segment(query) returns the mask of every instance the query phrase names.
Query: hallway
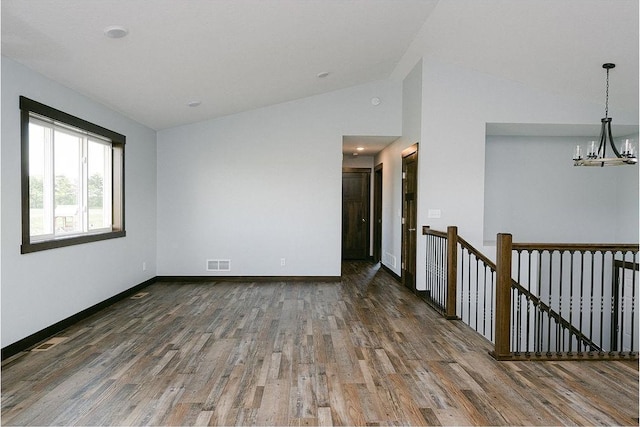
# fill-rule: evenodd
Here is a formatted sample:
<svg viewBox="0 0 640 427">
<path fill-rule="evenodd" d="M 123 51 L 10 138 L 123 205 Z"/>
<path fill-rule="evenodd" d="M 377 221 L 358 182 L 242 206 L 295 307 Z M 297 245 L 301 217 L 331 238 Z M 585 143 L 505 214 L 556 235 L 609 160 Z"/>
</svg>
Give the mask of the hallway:
<svg viewBox="0 0 640 427">
<path fill-rule="evenodd" d="M 60 333 L 67 339 L 43 352 L 23 352 L 2 363 L 2 425 L 264 425 L 549 425 L 638 424 L 638 366 L 635 362 L 497 362 L 489 356 L 490 344 L 459 321 L 446 321 L 377 266 L 364 262 L 344 262 L 341 282 L 267 282 L 155 283 L 142 291 L 148 293 L 137 299 L 126 299 Z"/>
</svg>

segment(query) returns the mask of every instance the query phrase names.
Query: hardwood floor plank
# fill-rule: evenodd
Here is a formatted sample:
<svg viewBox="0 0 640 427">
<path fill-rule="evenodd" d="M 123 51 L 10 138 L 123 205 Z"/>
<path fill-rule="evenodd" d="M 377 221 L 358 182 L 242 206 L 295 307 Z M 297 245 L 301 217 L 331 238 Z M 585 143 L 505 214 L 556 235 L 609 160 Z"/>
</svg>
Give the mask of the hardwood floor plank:
<svg viewBox="0 0 640 427">
<path fill-rule="evenodd" d="M 146 288 L 148 295 L 136 300 L 125 299 L 58 334 L 66 340 L 44 352 L 24 352 L 2 362 L 2 425 L 447 425 L 638 425 L 638 363 L 630 361 L 582 362 L 498 362 L 489 356 L 490 343 L 458 321 L 446 321 L 387 274 L 368 262 L 344 262 L 342 280 L 334 282 L 265 282 L 157 283 Z"/>
</svg>

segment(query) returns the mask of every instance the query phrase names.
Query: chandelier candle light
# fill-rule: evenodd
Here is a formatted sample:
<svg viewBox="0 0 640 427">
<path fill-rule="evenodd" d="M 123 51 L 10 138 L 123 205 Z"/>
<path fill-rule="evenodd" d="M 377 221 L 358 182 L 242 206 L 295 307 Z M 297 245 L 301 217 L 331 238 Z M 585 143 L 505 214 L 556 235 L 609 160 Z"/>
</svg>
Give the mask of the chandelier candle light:
<svg viewBox="0 0 640 427">
<path fill-rule="evenodd" d="M 601 129 L 599 145 L 596 147 L 596 141 L 591 141 L 586 157 L 582 156 L 582 148 L 578 145 L 573 157 L 574 162 L 574 166 L 606 166 L 635 165 L 637 161 L 634 148 L 629 139 L 625 139 L 621 154 L 616 147 L 612 136 L 611 125 L 612 120 L 608 115 L 609 79 L 609 71 L 616 66 L 612 63 L 606 63 L 602 66 L 606 71 L 606 91 L 605 118 L 601 118 Z M 606 152 L 607 144 L 609 144 L 616 157 L 606 157 Z"/>
</svg>

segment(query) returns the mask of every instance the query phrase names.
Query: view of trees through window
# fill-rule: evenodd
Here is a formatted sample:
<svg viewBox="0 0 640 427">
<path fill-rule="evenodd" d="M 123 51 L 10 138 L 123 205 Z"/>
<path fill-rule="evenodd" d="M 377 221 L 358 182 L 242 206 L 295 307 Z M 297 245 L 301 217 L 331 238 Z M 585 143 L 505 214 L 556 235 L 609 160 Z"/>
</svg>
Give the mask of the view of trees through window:
<svg viewBox="0 0 640 427">
<path fill-rule="evenodd" d="M 111 164 L 111 148 L 108 141 L 100 141 L 78 131 L 60 129 L 53 124 L 44 122 L 34 118 L 29 123 L 30 135 L 29 158 L 30 167 L 29 181 L 30 235 L 35 237 L 42 236 L 76 234 L 110 227 L 111 195 L 106 193 L 105 176 L 110 182 Z"/>
</svg>

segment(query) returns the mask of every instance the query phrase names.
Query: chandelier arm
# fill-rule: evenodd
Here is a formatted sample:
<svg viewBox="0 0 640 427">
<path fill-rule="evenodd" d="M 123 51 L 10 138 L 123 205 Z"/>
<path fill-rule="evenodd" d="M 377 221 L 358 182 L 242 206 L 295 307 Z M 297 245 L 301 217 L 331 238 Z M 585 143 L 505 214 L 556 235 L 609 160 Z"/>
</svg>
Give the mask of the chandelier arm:
<svg viewBox="0 0 640 427">
<path fill-rule="evenodd" d="M 616 147 L 612 136 L 611 125 L 611 119 L 608 119 L 607 126 L 607 130 L 610 143 L 612 149 L 616 156 L 616 157 L 620 158 L 622 157 Z"/>
<path fill-rule="evenodd" d="M 598 156 L 603 158 L 606 157 L 606 122 L 607 118 L 603 118 L 601 121 L 601 128 L 598 148 L 595 154 Z"/>
</svg>

